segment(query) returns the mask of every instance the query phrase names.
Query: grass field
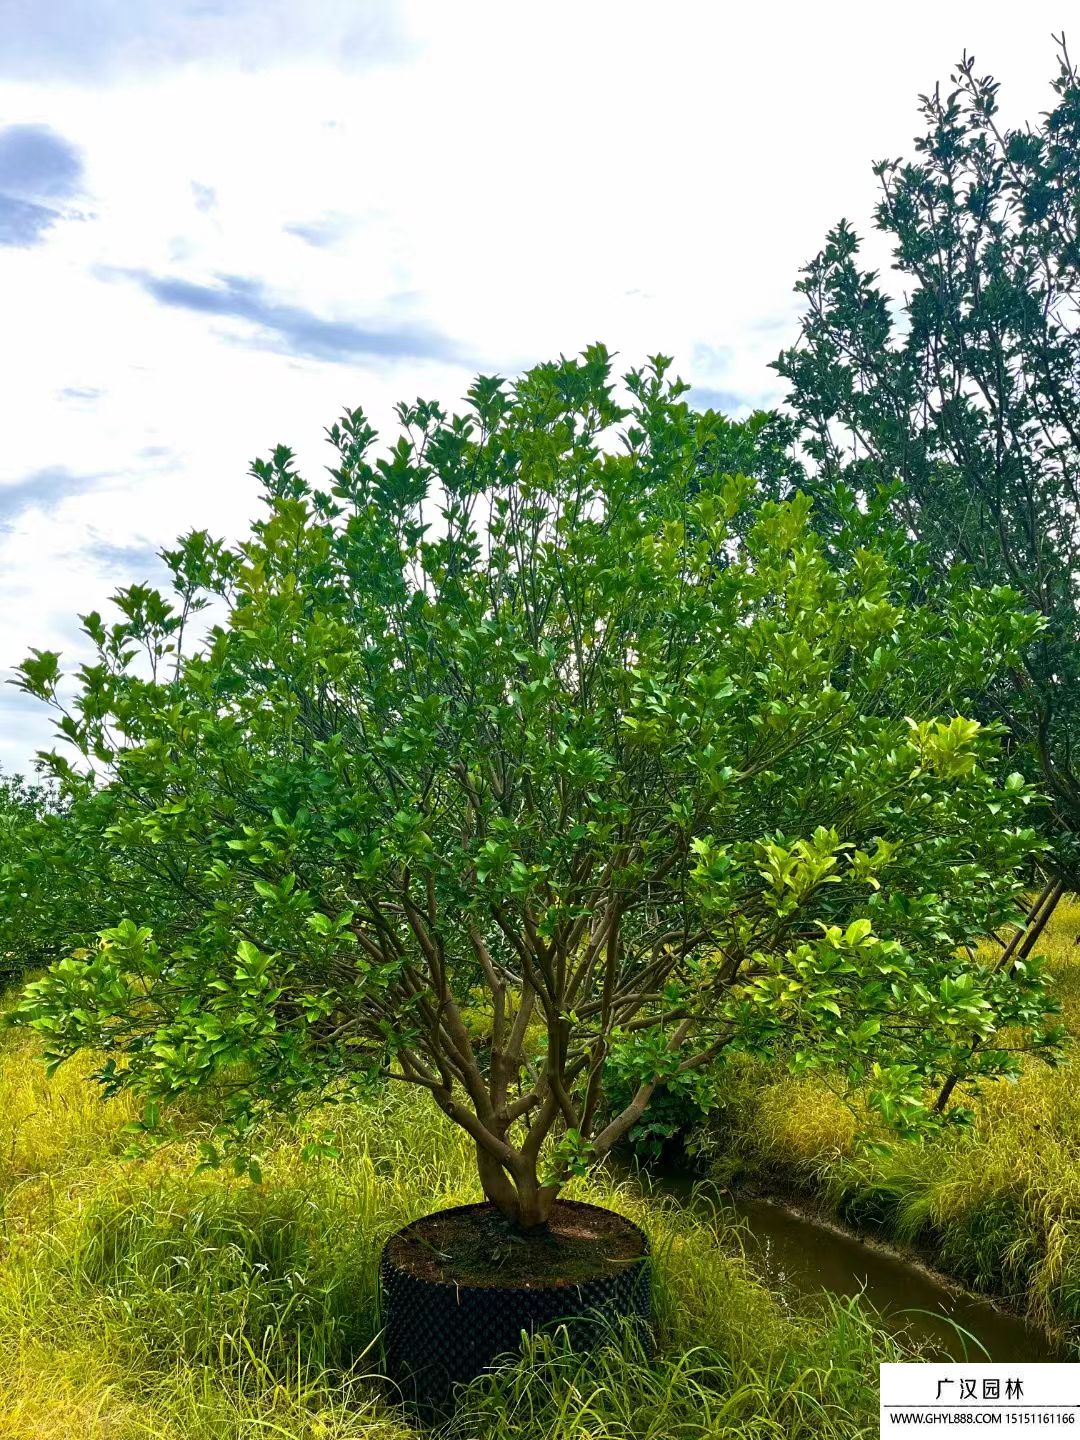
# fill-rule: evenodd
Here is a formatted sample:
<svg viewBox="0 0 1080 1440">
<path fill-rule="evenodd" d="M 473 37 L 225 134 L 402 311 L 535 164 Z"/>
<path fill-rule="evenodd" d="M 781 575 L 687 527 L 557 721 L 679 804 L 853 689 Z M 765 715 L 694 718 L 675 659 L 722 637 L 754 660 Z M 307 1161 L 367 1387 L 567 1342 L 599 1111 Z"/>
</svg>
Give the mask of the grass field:
<svg viewBox="0 0 1080 1440">
<path fill-rule="evenodd" d="M 796 1080 L 748 1063 L 736 1070 L 726 1105 L 709 1120 L 700 1138 L 717 1174 L 732 1181 L 798 1188 L 850 1223 L 868 1226 L 929 1252 L 938 1266 L 972 1287 L 1006 1296 L 1012 1305 L 1056 1333 L 1080 1342 L 1080 1050 L 1073 1044 L 1063 1065 L 1054 1070 L 1030 1061 L 1019 1081 L 989 1084 L 975 1103 L 975 1122 L 968 1131 L 954 1130 L 929 1143 L 896 1145 L 885 1155 L 859 1154 L 856 1143 L 861 1121 L 846 1102 L 820 1081 Z M 1060 905 L 1039 948 L 1048 959 L 1065 1022 L 1074 1036 L 1080 1036 L 1080 904 L 1074 897 Z"/>
<path fill-rule="evenodd" d="M 401 1440 L 414 1432 L 379 1389 L 375 1277 L 377 1252 L 388 1231 L 422 1212 L 477 1197 L 468 1147 L 424 1098 L 394 1095 L 325 1117 L 339 1129 L 342 1156 L 313 1165 L 300 1163 L 297 1132 L 286 1124 L 266 1137 L 263 1184 L 253 1185 L 219 1172 L 194 1175 L 196 1134 L 146 1163 L 121 1161 L 126 1102 L 100 1103 L 85 1078 L 89 1065 L 74 1061 L 47 1082 L 32 1041 L 17 1031 L 0 1037 L 0 1435 L 6 1440 L 225 1440 L 240 1436 L 300 1440 Z M 459 1411 L 456 1434 L 486 1440 L 512 1435 L 523 1440 L 668 1440 L 672 1437 L 854 1437 L 876 1434 L 876 1362 L 901 1353 L 854 1303 L 795 1319 L 755 1280 L 728 1235 L 660 1200 L 645 1201 L 631 1186 L 578 1189 L 645 1222 L 656 1247 L 661 1349 L 651 1363 L 619 1341 L 588 1368 L 550 1339 L 525 1361 L 473 1389 Z"/>
<path fill-rule="evenodd" d="M 185 1140 L 145 1163 L 121 1160 L 129 1101 L 100 1102 L 78 1059 L 47 1081 L 32 1038 L 0 1031 L 0 1438 L 10 1440 L 217 1440 L 261 1436 L 287 1440 L 406 1440 L 413 1432 L 380 1383 L 375 1278 L 378 1249 L 391 1229 L 428 1210 L 478 1197 L 467 1144 L 422 1097 L 395 1094 L 322 1116 L 339 1134 L 340 1158 L 307 1165 L 298 1159 L 300 1134 L 285 1122 L 266 1134 L 263 1184 L 194 1172 L 199 1125 L 192 1119 Z M 703 1437 L 858 1437 L 876 1434 L 876 1368 L 880 1359 L 904 1357 L 860 1305 L 835 1302 L 796 1317 L 756 1281 L 733 1236 L 661 1199 L 601 1181 L 576 1190 L 644 1222 L 656 1247 L 661 1350 L 651 1363 L 615 1336 L 610 1351 L 587 1367 L 552 1340 L 464 1397 L 455 1434 L 477 1440 L 661 1440 Z M 971 1131 L 868 1159 L 855 1153 L 856 1118 L 828 1089 L 742 1067 L 709 1133 L 714 1162 L 727 1174 L 801 1185 L 839 1214 L 932 1249 L 939 1264 L 975 1286 L 998 1291 L 1058 1331 L 1080 1331 L 1080 1089 L 1076 1058 L 1057 1072 L 1031 1066 L 1020 1081 L 987 1090 Z M 1046 945 L 1070 1027 L 1080 1033 L 1080 903 L 1062 907 Z"/>
</svg>

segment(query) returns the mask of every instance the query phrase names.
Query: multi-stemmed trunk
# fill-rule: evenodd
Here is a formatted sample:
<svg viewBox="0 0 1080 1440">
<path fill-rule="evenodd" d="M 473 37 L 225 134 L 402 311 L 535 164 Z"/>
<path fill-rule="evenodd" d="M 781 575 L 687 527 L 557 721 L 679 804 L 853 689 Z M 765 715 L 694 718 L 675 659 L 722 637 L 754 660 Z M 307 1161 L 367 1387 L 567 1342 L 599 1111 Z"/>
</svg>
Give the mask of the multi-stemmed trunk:
<svg viewBox="0 0 1080 1440">
<path fill-rule="evenodd" d="M 547 1226 L 554 1203 L 561 1188 L 559 1184 L 541 1184 L 535 1161 L 522 1155 L 511 1173 L 482 1146 L 477 1144 L 477 1161 L 479 1176 L 485 1196 L 515 1227 L 526 1233 L 540 1231 Z"/>
</svg>

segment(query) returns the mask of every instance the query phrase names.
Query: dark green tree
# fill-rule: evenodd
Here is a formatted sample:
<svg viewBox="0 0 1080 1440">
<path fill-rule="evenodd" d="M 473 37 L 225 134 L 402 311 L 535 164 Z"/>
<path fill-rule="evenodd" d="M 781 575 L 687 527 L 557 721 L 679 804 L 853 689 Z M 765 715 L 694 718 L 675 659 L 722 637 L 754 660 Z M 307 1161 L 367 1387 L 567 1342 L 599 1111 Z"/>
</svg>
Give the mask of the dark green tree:
<svg viewBox="0 0 1080 1440">
<path fill-rule="evenodd" d="M 998 121 L 998 84 L 964 56 L 948 91 L 920 97 L 925 126 L 911 163 L 891 159 L 874 167 L 882 189 L 874 223 L 892 243 L 893 274 L 887 281 L 860 266 L 859 241 L 847 223 L 840 222 L 797 286 L 807 303 L 800 342 L 778 360 L 812 465 L 806 481 L 825 525 L 855 504 L 892 518 L 918 545 L 926 580 L 965 574 L 981 585 L 1009 584 L 1046 623 L 1018 663 L 987 686 L 982 711 L 1004 719 L 1030 774 L 1040 776 L 1051 806 L 1047 819 L 1060 875 L 1075 884 L 1080 828 L 1080 84 L 1062 40 L 1055 104 L 1034 128 L 1007 129 Z"/>
</svg>

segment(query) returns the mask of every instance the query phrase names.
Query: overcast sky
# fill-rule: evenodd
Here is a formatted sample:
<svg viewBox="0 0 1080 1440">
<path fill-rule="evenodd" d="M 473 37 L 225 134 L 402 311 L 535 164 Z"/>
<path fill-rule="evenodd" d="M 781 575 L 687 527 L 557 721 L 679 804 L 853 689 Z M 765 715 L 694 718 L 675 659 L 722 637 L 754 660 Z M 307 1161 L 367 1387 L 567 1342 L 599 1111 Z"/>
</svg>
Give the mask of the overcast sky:
<svg viewBox="0 0 1080 1440">
<path fill-rule="evenodd" d="M 911 153 L 918 94 L 943 79 L 966 46 L 1001 82 L 1006 121 L 1033 118 L 1049 104 L 1054 44 L 1071 4 L 991 0 L 729 5 L 722 0 L 533 0 L 0 0 L 0 673 L 35 647 L 62 649 L 67 665 L 81 657 L 76 614 L 102 605 L 115 587 L 160 575 L 154 552 L 194 525 L 235 539 L 255 510 L 248 462 L 284 441 L 313 475 L 330 459 L 321 434 L 347 404 L 386 426 L 394 401 L 424 395 L 452 405 L 476 370 L 506 373 L 602 339 L 628 367 L 658 350 L 671 354 L 702 402 L 737 413 L 783 399 L 768 363 L 797 333 L 796 274 L 841 215 L 865 231 L 874 199 L 872 160 Z M 0 685 L 0 768 L 19 769 L 52 735 L 40 706 Z"/>
</svg>

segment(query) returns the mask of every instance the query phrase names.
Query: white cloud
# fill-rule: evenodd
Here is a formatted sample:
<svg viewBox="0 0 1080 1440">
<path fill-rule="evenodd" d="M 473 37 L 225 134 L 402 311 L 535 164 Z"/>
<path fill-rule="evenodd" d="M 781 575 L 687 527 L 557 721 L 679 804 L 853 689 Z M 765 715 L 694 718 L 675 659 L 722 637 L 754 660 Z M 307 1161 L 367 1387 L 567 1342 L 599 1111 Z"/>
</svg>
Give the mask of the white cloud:
<svg viewBox="0 0 1080 1440">
<path fill-rule="evenodd" d="M 1002 79 L 1005 119 L 1017 122 L 1047 107 L 1060 5 L 910 4 L 902 19 L 866 4 L 735 6 L 719 3 L 552 0 L 540 8 L 477 0 L 383 4 L 150 5 L 101 5 L 83 66 L 50 7 L 8 7 L 4 24 L 27 61 L 0 89 L 0 122 L 45 126 L 77 147 L 84 164 L 78 219 L 55 223 L 37 248 L 0 251 L 7 340 L 0 361 L 5 408 L 0 487 L 40 472 L 96 476 L 86 494 L 43 493 L 44 508 L 23 508 L 0 535 L 0 670 L 34 646 L 71 645 L 70 616 L 104 602 L 128 547 L 164 544 L 193 524 L 236 535 L 254 508 L 247 462 L 284 440 L 312 472 L 326 462 L 321 431 L 345 405 L 361 404 L 385 424 L 395 400 L 430 393 L 452 404 L 468 382 L 469 366 L 451 359 L 380 359 L 353 351 L 346 364 L 280 353 L 250 321 L 161 304 L 143 285 L 101 277 L 125 270 L 199 288 L 250 280 L 267 304 L 345 326 L 446 336 L 475 365 L 505 371 L 602 338 L 630 364 L 660 349 L 699 390 L 758 405 L 780 394 L 768 363 L 796 331 L 795 275 L 841 214 L 866 231 L 874 198 L 871 160 L 911 152 L 918 92 L 943 79 L 966 44 Z M 0 765 L 20 764 L 48 731 L 0 707 Z"/>
</svg>

